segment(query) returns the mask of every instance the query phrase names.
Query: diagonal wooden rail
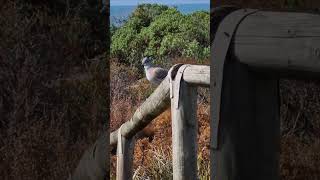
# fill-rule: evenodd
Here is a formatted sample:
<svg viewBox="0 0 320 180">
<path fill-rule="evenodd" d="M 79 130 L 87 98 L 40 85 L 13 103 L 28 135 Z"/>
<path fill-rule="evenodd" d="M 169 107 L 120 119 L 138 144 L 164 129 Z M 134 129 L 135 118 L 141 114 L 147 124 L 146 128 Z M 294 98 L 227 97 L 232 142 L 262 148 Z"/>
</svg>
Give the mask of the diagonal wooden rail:
<svg viewBox="0 0 320 180">
<path fill-rule="evenodd" d="M 167 76 L 163 81 L 157 88 L 150 96 L 135 112 L 132 118 L 128 121 L 122 126 L 121 134 L 127 138 L 131 138 L 137 133 L 144 128 L 155 118 L 167 109 L 170 105 L 170 88 L 169 77 Z M 210 66 L 196 65 L 190 65 L 187 69 L 186 67 L 183 77 L 184 81 L 192 85 L 205 87 L 209 87 L 210 83 Z M 118 135 L 118 129 L 110 134 L 110 145 L 114 147 L 117 143 Z"/>
<path fill-rule="evenodd" d="M 220 12 L 226 12 L 227 16 L 214 13 L 213 30 L 217 29 L 212 37 L 216 37 L 211 50 L 211 81 L 212 96 L 211 107 L 211 124 L 210 169 L 211 179 L 231 180 L 240 179 L 248 179 L 275 180 L 279 179 L 279 154 L 280 130 L 278 88 L 277 80 L 281 77 L 292 77 L 306 79 L 320 78 L 320 14 L 315 14 L 291 12 L 271 12 L 241 9 L 232 13 L 230 7 Z M 76 180 L 86 179 L 95 180 L 105 179 L 107 175 L 103 169 L 107 169 L 108 164 L 104 163 L 108 145 L 114 146 L 118 144 L 118 180 L 131 179 L 132 148 L 134 144 L 134 136 L 154 119 L 170 106 L 171 100 L 173 144 L 173 180 L 196 179 L 196 130 L 197 126 L 196 115 L 196 87 L 201 86 L 209 87 L 210 81 L 210 67 L 206 66 L 189 65 L 179 67 L 185 69 L 177 71 L 182 74 L 182 79 L 171 81 L 169 77 L 164 80 L 150 97 L 139 107 L 130 120 L 122 125 L 120 129 L 110 134 L 110 140 L 108 135 L 101 136 L 94 145 L 84 155 L 71 179 Z"/>
<path fill-rule="evenodd" d="M 170 99 L 171 101 L 172 123 L 173 155 L 173 179 L 177 180 L 188 179 L 195 179 L 197 172 L 197 163 L 196 159 L 197 155 L 197 144 L 196 140 L 197 134 L 196 105 L 196 100 L 197 94 L 196 89 L 198 86 L 209 87 L 210 79 L 210 66 L 189 65 L 176 66 L 180 67 L 177 71 L 174 79 L 170 78 L 170 73 L 154 92 L 136 111 L 131 119 L 125 123 L 117 130 L 111 133 L 110 138 L 110 145 L 115 146 L 117 143 L 117 180 L 132 179 L 132 163 L 134 143 L 134 135 L 144 128 L 155 118 L 167 109 L 170 105 Z"/>
<path fill-rule="evenodd" d="M 106 134 L 101 135 L 93 146 L 86 151 L 80 161 L 74 173 L 70 176 L 69 180 L 80 180 L 84 179 L 95 180 L 103 180 L 108 176 L 103 169 L 108 169 L 104 159 L 107 147 L 106 142 L 109 142 L 111 147 L 118 145 L 117 154 L 121 153 L 121 157 L 118 160 L 118 170 L 117 179 L 128 179 L 132 178 L 132 171 L 130 163 L 132 163 L 132 151 L 134 140 L 134 136 L 148 125 L 152 120 L 158 116 L 168 108 L 170 107 L 170 102 L 175 100 L 170 99 L 170 79 L 168 75 L 157 88 L 135 112 L 131 119 L 125 123 L 118 129 L 110 134 L 110 140 Z M 196 87 L 210 87 L 210 66 L 200 65 L 188 65 L 184 70 L 182 77 L 181 87 L 181 94 L 188 93 L 191 88 L 193 93 Z M 176 152 L 180 151 L 184 152 L 184 149 L 188 149 L 189 144 L 186 140 L 181 145 L 182 140 L 186 138 L 189 134 L 182 131 L 183 127 L 178 125 L 179 133 L 173 136 L 177 137 L 175 142 L 181 146 L 178 148 L 174 148 Z M 188 167 L 190 163 L 185 157 L 192 157 L 190 156 L 181 156 L 177 153 L 174 153 L 180 157 L 174 157 L 179 165 L 174 165 L 174 172 L 176 168 L 181 170 L 175 172 L 181 173 L 189 171 L 189 168 L 181 169 L 181 166 Z M 183 124 L 183 117 L 188 114 L 183 113 L 185 112 L 191 113 L 193 111 L 180 111 L 188 104 L 183 105 L 184 101 L 182 100 L 180 108 L 174 109 L 177 119 Z M 175 179 L 187 179 L 180 176 L 175 176 Z M 121 141 L 121 150 L 119 150 L 119 145 L 118 141 Z M 189 127 L 190 124 L 186 123 L 185 125 Z M 195 122 L 196 118 L 191 120 Z M 195 128 L 192 133 L 196 132 Z M 196 128 L 196 125 L 191 127 Z M 193 170 L 197 171 L 194 167 Z M 194 97 L 196 94 L 192 94 Z"/>
</svg>

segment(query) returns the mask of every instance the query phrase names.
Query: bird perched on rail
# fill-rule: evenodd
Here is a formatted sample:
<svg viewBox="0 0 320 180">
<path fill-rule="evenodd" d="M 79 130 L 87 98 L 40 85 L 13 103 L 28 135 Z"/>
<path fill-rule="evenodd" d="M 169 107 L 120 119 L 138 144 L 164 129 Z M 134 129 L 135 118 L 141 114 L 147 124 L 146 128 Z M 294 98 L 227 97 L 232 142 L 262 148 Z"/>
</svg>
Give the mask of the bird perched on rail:
<svg viewBox="0 0 320 180">
<path fill-rule="evenodd" d="M 167 70 L 160 67 L 155 67 L 152 62 L 153 60 L 149 57 L 144 57 L 142 61 L 142 66 L 143 64 L 147 80 L 150 82 L 155 85 L 159 85 L 164 79 L 167 76 L 168 72 Z"/>
</svg>

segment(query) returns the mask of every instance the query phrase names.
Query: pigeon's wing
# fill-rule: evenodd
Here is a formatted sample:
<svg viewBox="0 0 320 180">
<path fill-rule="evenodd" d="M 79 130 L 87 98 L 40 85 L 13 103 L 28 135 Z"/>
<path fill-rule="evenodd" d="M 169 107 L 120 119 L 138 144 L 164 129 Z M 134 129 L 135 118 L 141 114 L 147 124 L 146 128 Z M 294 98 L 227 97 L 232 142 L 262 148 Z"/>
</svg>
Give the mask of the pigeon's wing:
<svg viewBox="0 0 320 180">
<path fill-rule="evenodd" d="M 154 71 L 155 78 L 159 80 L 162 80 L 167 76 L 168 72 L 166 69 L 160 68 L 155 68 Z"/>
<path fill-rule="evenodd" d="M 167 75 L 168 73 L 168 71 L 162 68 L 158 67 L 151 67 L 153 68 L 149 68 L 146 72 L 147 79 L 153 84 L 160 84 Z"/>
</svg>

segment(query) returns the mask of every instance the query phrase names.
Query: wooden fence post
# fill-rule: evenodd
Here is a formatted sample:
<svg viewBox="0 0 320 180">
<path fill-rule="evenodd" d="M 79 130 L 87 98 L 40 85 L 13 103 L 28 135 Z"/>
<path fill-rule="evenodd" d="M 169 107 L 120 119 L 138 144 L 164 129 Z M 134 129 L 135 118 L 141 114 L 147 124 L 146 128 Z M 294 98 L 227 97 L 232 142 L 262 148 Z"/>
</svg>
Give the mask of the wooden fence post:
<svg viewBox="0 0 320 180">
<path fill-rule="evenodd" d="M 280 130 L 279 112 L 278 85 L 277 79 L 270 78 L 270 76 L 252 72 L 248 68 L 248 66 L 235 61 L 229 61 L 225 66 L 223 89 L 221 97 L 221 105 L 219 131 L 218 141 L 219 143 L 218 149 L 211 148 L 210 157 L 211 155 L 211 180 L 236 180 L 240 179 L 251 180 L 279 180 Z M 214 99 L 210 100 L 214 103 Z M 216 138 L 211 136 L 211 139 Z"/>
<path fill-rule="evenodd" d="M 120 157 L 119 166 L 121 171 L 130 173 L 117 173 L 120 174 L 132 174 L 132 159 L 133 149 L 128 148 L 128 144 L 130 144 L 130 140 L 132 138 L 140 131 L 144 128 L 155 118 L 167 109 L 170 104 L 170 90 L 169 77 L 167 77 L 152 94 L 135 112 L 131 119 L 122 125 L 121 134 L 127 138 L 121 137 L 122 146 L 124 150 L 124 156 Z M 184 134 L 180 132 L 181 137 L 184 136 L 183 144 L 187 146 L 180 149 L 186 149 L 183 163 L 189 166 L 191 161 L 192 167 L 188 167 L 184 172 L 189 172 L 189 169 L 193 169 L 194 176 L 189 176 L 185 179 L 193 179 L 196 175 L 196 136 L 197 122 L 195 121 L 196 117 L 196 87 L 193 86 L 210 87 L 210 66 L 201 65 L 188 65 L 183 74 L 183 78 L 186 82 L 181 86 L 187 86 L 192 89 L 185 91 L 184 88 L 182 94 L 187 94 L 182 101 L 183 108 L 184 107 L 192 102 L 188 109 L 178 113 L 181 121 L 184 116 L 189 117 L 186 119 L 194 119 L 194 121 L 188 121 L 186 130 L 189 134 Z M 109 147 L 114 148 L 118 143 L 119 128 L 110 134 L 107 127 L 107 133 L 102 134 L 95 143 L 95 144 L 88 149 L 83 155 L 77 167 L 72 175 L 70 175 L 69 180 L 95 180 L 110 179 L 109 166 Z M 186 145 L 192 141 L 191 148 Z M 179 123 L 186 123 L 184 120 Z M 131 142 L 133 147 L 135 142 Z M 179 154 L 179 149 L 175 151 Z M 192 155 L 188 154 L 192 151 Z M 121 178 L 126 179 L 126 176 Z M 193 93 L 188 91 L 195 91 Z M 189 132 L 191 128 L 192 133 Z M 130 175 L 128 179 L 132 178 Z"/>
<path fill-rule="evenodd" d="M 133 176 L 132 170 L 133 158 L 134 152 L 135 138 L 127 139 L 123 136 L 122 137 L 121 132 L 119 129 L 117 152 L 117 166 L 116 179 L 119 180 L 132 180 L 132 174 Z"/>
<path fill-rule="evenodd" d="M 185 81 L 181 80 L 181 82 L 173 82 L 174 92 L 180 84 L 180 93 L 175 93 L 171 101 L 172 123 L 172 133 L 173 155 L 173 180 L 192 180 L 197 179 L 197 122 L 196 118 L 197 104 L 197 91 L 195 87 L 188 85 Z M 178 102 L 178 108 L 176 105 Z M 175 97 L 178 96 L 178 98 Z"/>
<path fill-rule="evenodd" d="M 85 151 L 78 165 L 71 176 L 67 179 L 69 180 L 102 180 L 107 178 L 108 180 L 109 176 L 109 153 L 108 155 L 109 149 L 109 132 L 107 128 L 107 132 L 103 132 L 93 145 Z"/>
</svg>

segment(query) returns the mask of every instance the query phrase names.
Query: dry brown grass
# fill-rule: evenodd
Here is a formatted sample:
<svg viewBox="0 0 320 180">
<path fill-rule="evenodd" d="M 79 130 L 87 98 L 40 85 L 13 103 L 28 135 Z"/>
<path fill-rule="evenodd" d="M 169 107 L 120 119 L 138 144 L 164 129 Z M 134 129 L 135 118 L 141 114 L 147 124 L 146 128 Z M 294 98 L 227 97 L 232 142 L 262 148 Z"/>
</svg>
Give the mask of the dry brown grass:
<svg viewBox="0 0 320 180">
<path fill-rule="evenodd" d="M 105 52 L 105 42 L 98 41 L 92 34 L 96 34 L 90 23 L 76 13 L 67 14 L 62 13 L 58 15 L 48 11 L 45 7 L 37 7 L 24 1 L 8 1 L 1 1 L 0 12 L 0 123 L 0 169 L 1 179 L 27 180 L 48 179 L 66 179 L 76 166 L 84 150 L 94 142 L 105 123 L 108 117 L 107 110 L 107 88 L 105 56 L 94 57 Z M 45 4 L 46 0 L 41 2 Z"/>
<path fill-rule="evenodd" d="M 291 180 L 318 180 L 320 177 L 320 157 L 319 153 L 320 149 L 320 143 L 318 138 L 315 142 L 311 144 L 307 144 L 300 139 L 293 137 L 287 137 L 282 139 L 281 148 L 281 157 L 280 161 L 281 175 L 282 179 Z"/>
<path fill-rule="evenodd" d="M 281 80 L 280 84 L 281 106 L 281 130 L 282 134 L 280 163 L 282 179 L 295 180 L 305 179 L 308 180 L 320 179 L 320 170 L 319 165 L 320 161 L 319 146 L 319 132 L 320 90 L 318 82 L 307 82 L 287 80 Z M 171 156 L 169 152 L 171 151 L 171 115 L 169 109 L 153 120 L 150 126 L 154 131 L 154 140 L 150 142 L 146 139 L 138 140 L 135 147 L 134 163 L 134 167 L 137 172 L 137 179 L 142 179 L 148 177 L 153 177 L 154 179 L 165 178 L 170 179 L 171 174 L 157 176 L 156 172 L 160 171 L 159 163 L 164 159 L 170 161 L 172 157 L 163 157 L 155 156 L 155 152 L 159 153 L 163 151 L 165 155 Z M 210 132 L 209 121 L 209 106 L 210 102 L 208 90 L 199 89 L 200 94 L 199 101 L 198 116 L 199 124 L 198 135 L 199 151 L 198 163 L 201 164 L 201 171 L 202 177 L 208 177 L 209 153 L 209 136 Z M 139 95 L 140 99 L 134 104 L 127 103 L 126 105 L 131 112 L 127 112 L 126 120 L 129 120 L 133 112 L 146 97 L 148 93 L 144 95 Z M 152 88 L 148 86 L 148 82 L 140 80 L 136 88 L 144 92 L 152 90 Z M 184 63 L 195 64 L 194 60 L 182 59 L 178 59 L 173 63 Z M 163 166 L 162 173 L 171 168 L 165 163 Z M 136 93 L 130 94 L 131 91 L 127 91 L 126 97 L 133 97 Z M 112 167 L 115 168 L 115 156 L 113 156 Z M 134 80 L 128 84 L 135 84 Z"/>
<path fill-rule="evenodd" d="M 316 180 L 320 178 L 320 153 L 319 155 L 320 146 L 319 139 L 310 144 L 305 143 L 301 139 L 294 136 L 284 137 L 281 140 L 281 154 L 280 158 L 281 178 L 288 180 Z M 155 119 L 152 125 L 155 131 L 155 135 L 154 139 L 151 143 L 146 139 L 142 139 L 137 142 L 135 147 L 134 166 L 135 170 L 139 172 L 140 177 L 152 177 L 157 179 L 156 173 L 152 174 L 151 172 L 159 171 L 160 167 L 154 165 L 160 160 L 155 157 L 155 151 L 164 151 L 169 157 L 161 157 L 170 161 L 171 159 L 171 137 L 171 117 L 169 109 Z M 209 123 L 209 116 L 207 113 L 207 106 L 201 105 L 198 110 L 199 128 L 198 140 L 199 146 L 198 150 L 199 154 L 198 161 L 202 164 L 201 174 L 208 174 L 208 168 L 202 168 L 204 167 L 208 167 L 209 163 L 209 136 L 210 132 Z M 162 171 L 167 172 L 168 166 L 164 164 Z M 113 164 L 115 168 L 115 157 L 114 155 Z M 167 176 L 161 175 L 162 178 Z"/>
<path fill-rule="evenodd" d="M 136 108 L 146 97 L 146 93 L 153 88 L 143 79 L 138 79 L 142 77 L 139 73 L 138 69 L 131 68 L 116 62 L 116 60 L 112 58 L 110 66 L 111 74 L 110 72 L 111 80 L 110 84 L 111 92 L 110 91 L 111 98 L 110 121 L 111 132 L 112 131 L 119 127 L 124 122 L 129 120 L 133 114 Z"/>
<path fill-rule="evenodd" d="M 320 179 L 320 155 L 319 151 L 320 129 L 320 123 L 319 119 L 320 111 L 320 85 L 318 81 L 306 81 L 284 80 L 280 80 L 280 94 L 281 104 L 280 108 L 281 122 L 281 131 L 282 135 L 281 144 L 281 160 L 280 158 L 281 175 L 283 179 L 294 180 L 313 180 Z"/>
<path fill-rule="evenodd" d="M 320 113 L 320 84 L 316 81 L 304 81 L 280 80 L 280 92 L 281 104 L 280 108 L 281 114 L 281 132 L 282 136 L 281 143 L 281 157 L 280 155 L 281 178 L 287 180 L 313 180 L 320 179 L 320 155 L 319 151 L 320 125 L 319 117 Z M 151 149 L 156 148 L 170 150 L 171 142 L 171 133 L 170 112 L 166 111 L 162 115 L 155 119 L 152 125 L 155 129 L 155 137 L 153 142 L 149 143 L 146 139 L 138 141 L 135 150 L 135 167 L 141 167 L 148 173 L 148 167 L 153 165 L 156 159 L 152 159 L 152 153 Z M 210 1 L 216 6 L 224 4 L 233 4 L 242 7 L 277 9 L 289 9 L 302 10 L 304 9 L 313 10 L 320 7 L 319 1 L 313 0 L 302 1 L 276 0 L 224 0 L 218 2 Z M 199 131 L 202 132 L 198 137 L 199 145 L 199 151 L 204 159 L 203 163 L 207 164 L 209 152 L 207 147 L 209 138 L 209 125 L 208 106 L 205 106 L 206 101 L 199 101 L 201 104 L 198 112 L 199 122 Z M 177 59 L 172 63 L 186 63 L 193 64 L 196 62 L 191 59 Z M 200 90 L 203 96 L 208 100 L 208 93 L 204 90 Z M 205 61 L 204 64 L 210 64 L 209 61 Z M 164 64 L 168 67 L 173 64 Z"/>
<path fill-rule="evenodd" d="M 136 173 L 136 179 L 143 179 L 147 177 L 150 177 L 154 179 L 161 179 L 171 177 L 171 174 L 164 174 L 173 168 L 170 166 L 171 156 L 169 152 L 171 152 L 171 114 L 169 109 L 153 120 L 154 121 L 147 127 L 154 131 L 154 140 L 151 142 L 146 138 L 138 140 L 135 145 L 134 166 Z M 111 109 L 111 123 L 112 131 L 119 127 L 122 123 L 130 119 L 133 113 L 136 109 L 151 93 L 154 89 L 146 79 L 138 79 L 141 78 L 138 70 L 130 70 L 130 68 L 119 64 L 115 62 L 112 62 L 111 82 L 111 94 L 115 92 L 115 96 L 111 95 L 112 102 Z M 208 119 L 208 107 L 202 104 L 199 110 L 198 116 L 200 120 L 199 125 L 199 132 L 204 132 L 199 137 L 199 150 L 203 154 L 199 157 L 204 159 L 200 162 L 203 164 L 207 164 L 209 139 L 209 128 Z M 195 64 L 194 60 L 180 59 L 173 62 L 175 63 L 184 63 Z M 113 177 L 115 175 L 116 157 L 113 155 L 111 164 Z"/>
</svg>

